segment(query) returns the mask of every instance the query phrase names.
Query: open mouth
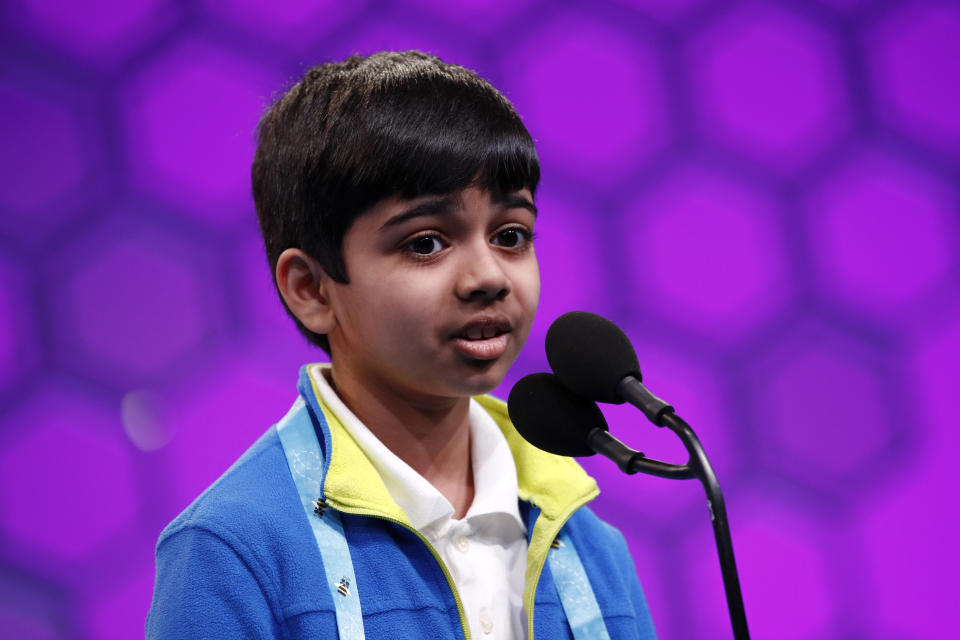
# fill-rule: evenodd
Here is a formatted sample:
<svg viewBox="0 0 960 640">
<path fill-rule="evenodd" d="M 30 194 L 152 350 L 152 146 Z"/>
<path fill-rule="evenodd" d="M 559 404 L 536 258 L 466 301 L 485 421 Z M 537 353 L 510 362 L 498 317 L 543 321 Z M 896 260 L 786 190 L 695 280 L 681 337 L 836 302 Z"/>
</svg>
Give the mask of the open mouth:
<svg viewBox="0 0 960 640">
<path fill-rule="evenodd" d="M 499 317 L 488 317 L 475 319 L 462 327 L 454 334 L 454 338 L 458 338 L 473 341 L 490 339 L 512 331 L 512 327 L 507 319 Z"/>
<path fill-rule="evenodd" d="M 477 319 L 465 325 L 454 334 L 453 341 L 456 347 L 467 356 L 476 359 L 485 360 L 497 358 L 504 353 L 507 347 L 512 327 L 506 318 L 493 317 Z"/>
<path fill-rule="evenodd" d="M 456 336 L 468 340 L 477 340 L 493 338 L 497 336 L 509 332 L 509 329 L 505 329 L 497 326 L 484 325 L 482 326 L 471 326 L 465 331 Z"/>
</svg>

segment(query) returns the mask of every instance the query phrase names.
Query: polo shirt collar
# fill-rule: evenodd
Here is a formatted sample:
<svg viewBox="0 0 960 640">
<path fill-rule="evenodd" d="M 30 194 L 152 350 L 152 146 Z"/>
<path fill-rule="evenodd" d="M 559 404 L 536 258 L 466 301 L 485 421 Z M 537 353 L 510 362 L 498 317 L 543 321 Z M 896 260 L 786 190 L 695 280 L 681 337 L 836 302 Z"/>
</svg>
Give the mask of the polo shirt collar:
<svg viewBox="0 0 960 640">
<path fill-rule="evenodd" d="M 422 476 L 390 450 L 345 405 L 330 385 L 324 372 L 330 370 L 330 365 L 311 365 L 309 372 L 322 401 L 341 423 L 365 454 L 378 473 L 392 498 L 406 513 L 412 526 L 418 530 L 441 524 L 453 517 L 454 509 L 448 500 Z M 471 399 L 468 416 L 471 436 L 471 461 L 473 468 L 475 491 L 474 498 L 465 517 L 466 520 L 498 514 L 506 515 L 523 533 L 527 530 L 519 514 L 516 466 L 506 439 L 494 420 L 475 400 Z"/>
</svg>

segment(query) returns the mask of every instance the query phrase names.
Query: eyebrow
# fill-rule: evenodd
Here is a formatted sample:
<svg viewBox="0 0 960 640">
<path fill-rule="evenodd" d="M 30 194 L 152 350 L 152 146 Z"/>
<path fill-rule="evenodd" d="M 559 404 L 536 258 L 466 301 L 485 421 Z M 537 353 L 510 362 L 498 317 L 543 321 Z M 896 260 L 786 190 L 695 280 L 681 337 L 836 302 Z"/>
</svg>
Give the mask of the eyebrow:
<svg viewBox="0 0 960 640">
<path fill-rule="evenodd" d="M 454 211 L 457 205 L 456 199 L 452 195 L 447 195 L 428 200 L 403 211 L 391 217 L 381 226 L 381 230 L 395 226 L 414 218 L 427 216 L 438 215 L 443 216 L 448 215 Z"/>
<path fill-rule="evenodd" d="M 461 206 L 460 198 L 451 195 L 447 195 L 428 200 L 403 211 L 391 217 L 381 226 L 381 230 L 401 224 L 413 218 L 438 215 L 443 216 L 449 215 Z M 529 210 L 535 217 L 538 212 L 536 206 L 525 196 L 513 193 L 495 195 L 492 200 L 501 210 L 516 208 L 523 208 Z"/>
<path fill-rule="evenodd" d="M 494 204 L 499 205 L 501 209 L 523 208 L 528 210 L 536 217 L 538 213 L 537 208 L 531 200 L 524 196 L 517 193 L 496 194 L 493 198 Z"/>
</svg>

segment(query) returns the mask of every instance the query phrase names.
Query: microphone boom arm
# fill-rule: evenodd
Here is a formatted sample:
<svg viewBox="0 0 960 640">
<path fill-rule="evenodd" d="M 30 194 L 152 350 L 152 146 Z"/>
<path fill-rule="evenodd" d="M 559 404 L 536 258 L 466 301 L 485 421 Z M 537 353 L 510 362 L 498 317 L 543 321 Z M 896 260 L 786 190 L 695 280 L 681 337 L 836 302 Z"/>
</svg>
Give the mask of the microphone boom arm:
<svg viewBox="0 0 960 640">
<path fill-rule="evenodd" d="M 741 589 L 733 551 L 731 535 L 723 495 L 715 473 L 697 436 L 689 425 L 674 413 L 673 407 L 655 396 L 634 376 L 625 376 L 616 389 L 620 396 L 641 410 L 655 425 L 668 428 L 680 438 L 689 455 L 688 461 L 683 466 L 647 458 L 640 452 L 632 450 L 604 429 L 595 428 L 588 434 L 587 443 L 593 450 L 613 460 L 622 471 L 629 474 L 642 473 L 670 479 L 685 479 L 698 478 L 703 486 L 707 497 L 720 564 L 726 598 L 735 640 L 750 640 Z"/>
<path fill-rule="evenodd" d="M 661 415 L 662 424 L 676 433 L 690 454 L 690 460 L 687 465 L 702 484 L 706 493 L 718 552 L 727 603 L 735 640 L 749 640 L 749 636 L 743 599 L 733 551 L 730 529 L 723 496 L 719 483 L 700 442 L 690 426 L 670 409 Z"/>
<path fill-rule="evenodd" d="M 603 428 L 596 427 L 587 435 L 587 444 L 594 451 L 610 459 L 624 472 L 631 475 L 639 472 L 660 477 L 674 479 L 689 479 L 697 477 L 696 472 L 691 464 L 692 459 L 685 464 L 679 465 L 664 462 L 648 458 L 642 453 L 628 447 Z"/>
</svg>

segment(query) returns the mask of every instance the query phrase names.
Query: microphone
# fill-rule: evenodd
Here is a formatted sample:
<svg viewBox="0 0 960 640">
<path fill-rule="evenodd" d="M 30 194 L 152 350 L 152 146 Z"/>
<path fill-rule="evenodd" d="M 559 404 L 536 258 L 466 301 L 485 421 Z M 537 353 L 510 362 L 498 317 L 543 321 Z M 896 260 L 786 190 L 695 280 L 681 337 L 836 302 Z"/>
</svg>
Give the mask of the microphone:
<svg viewBox="0 0 960 640">
<path fill-rule="evenodd" d="M 524 377 L 515 384 L 508 397 L 508 412 L 514 425 L 523 438 L 541 450 L 561 456 L 580 457 L 590 456 L 599 453 L 611 459 L 625 472 L 632 474 L 642 470 L 652 461 L 646 460 L 644 454 L 630 448 L 610 434 L 604 417 L 595 402 L 581 397 L 568 390 L 553 373 L 535 373 Z"/>
<path fill-rule="evenodd" d="M 563 387 L 552 373 L 535 373 L 524 377 L 513 386 L 508 396 L 508 413 L 515 427 L 528 442 L 545 451 L 563 456 L 577 457 L 594 455 L 595 451 L 587 445 L 588 436 L 596 428 L 607 432 L 608 427 L 603 415 L 595 403 L 575 395 Z"/>
<path fill-rule="evenodd" d="M 583 311 L 573 311 L 560 316 L 549 328 L 545 342 L 548 363 L 564 385 L 576 394 L 595 401 L 618 404 L 628 401 L 639 409 L 657 426 L 664 426 L 664 413 L 673 412 L 673 407 L 651 393 L 641 382 L 642 376 L 635 351 L 628 337 L 617 325 L 599 315 Z"/>
</svg>

